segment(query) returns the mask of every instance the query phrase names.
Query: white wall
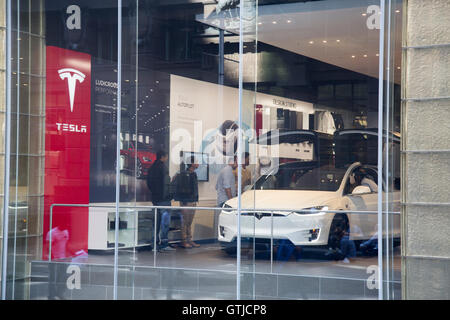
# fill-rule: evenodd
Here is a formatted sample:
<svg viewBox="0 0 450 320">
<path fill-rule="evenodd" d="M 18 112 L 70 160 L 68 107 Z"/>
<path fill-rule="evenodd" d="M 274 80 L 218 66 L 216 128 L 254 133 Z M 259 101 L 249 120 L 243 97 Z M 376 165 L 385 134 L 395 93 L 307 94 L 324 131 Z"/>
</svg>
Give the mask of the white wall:
<svg viewBox="0 0 450 320">
<path fill-rule="evenodd" d="M 208 137 L 214 137 L 213 133 L 220 127 L 224 120 L 232 120 L 237 122 L 238 118 L 239 93 L 238 89 L 172 75 L 170 89 L 170 152 L 171 156 L 169 170 L 172 177 L 179 169 L 179 150 L 199 152 L 202 148 L 202 143 Z M 271 95 L 243 90 L 243 103 L 242 118 L 244 130 L 248 128 L 254 128 L 254 104 L 263 105 L 264 109 L 270 109 L 283 108 L 303 112 L 303 122 L 306 130 L 308 123 L 308 114 L 314 113 L 313 104 Z M 211 164 L 209 174 L 209 182 L 199 182 L 199 188 L 200 200 L 214 205 L 216 198 L 215 186 L 218 173 L 223 166 Z M 220 160 L 213 150 L 209 150 L 213 159 Z M 279 105 L 280 101 L 285 101 L 286 105 Z"/>
</svg>

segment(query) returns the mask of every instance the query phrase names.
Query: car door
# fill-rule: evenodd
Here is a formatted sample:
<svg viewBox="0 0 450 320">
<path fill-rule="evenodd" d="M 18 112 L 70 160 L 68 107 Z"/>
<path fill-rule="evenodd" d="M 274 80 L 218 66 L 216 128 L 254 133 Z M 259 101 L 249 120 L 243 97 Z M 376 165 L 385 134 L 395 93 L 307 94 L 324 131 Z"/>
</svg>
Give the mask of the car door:
<svg viewBox="0 0 450 320">
<path fill-rule="evenodd" d="M 368 188 L 367 192 L 361 192 L 362 188 L 354 188 L 352 191 L 350 188 L 346 188 L 344 192 L 344 196 L 347 200 L 349 211 L 370 211 L 374 213 L 352 213 L 348 214 L 350 225 L 350 237 L 355 240 L 360 239 L 368 239 L 376 232 L 378 219 L 377 214 L 378 196 L 378 192 L 375 191 Z M 371 178 L 376 182 L 377 180 L 377 174 L 375 170 L 358 166 L 351 171 L 353 172 L 364 169 Z M 350 184 L 350 174 L 347 183 Z"/>
</svg>

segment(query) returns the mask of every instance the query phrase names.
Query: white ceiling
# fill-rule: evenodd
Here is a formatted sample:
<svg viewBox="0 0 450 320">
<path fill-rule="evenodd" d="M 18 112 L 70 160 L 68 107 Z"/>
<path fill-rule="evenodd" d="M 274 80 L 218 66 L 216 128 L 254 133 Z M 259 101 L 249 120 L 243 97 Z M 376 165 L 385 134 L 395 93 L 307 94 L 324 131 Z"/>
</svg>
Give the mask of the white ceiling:
<svg viewBox="0 0 450 320">
<path fill-rule="evenodd" d="M 377 78 L 379 74 L 379 29 L 368 29 L 367 20 L 373 18 L 374 12 L 368 11 L 368 7 L 379 2 L 372 0 L 326 0 L 313 2 L 258 6 L 258 15 L 247 14 L 250 19 L 245 21 L 251 36 L 256 37 L 258 41 L 350 70 Z M 391 69 L 395 71 L 395 82 L 400 83 L 401 49 L 401 7 L 394 9 L 391 25 L 394 30 L 391 34 L 392 39 L 390 47 L 393 57 Z M 201 22 L 217 26 L 221 23 L 229 31 L 234 32 L 238 31 L 238 18 L 215 19 L 211 16 L 206 19 L 200 19 Z M 258 26 L 255 33 L 254 26 Z"/>
</svg>

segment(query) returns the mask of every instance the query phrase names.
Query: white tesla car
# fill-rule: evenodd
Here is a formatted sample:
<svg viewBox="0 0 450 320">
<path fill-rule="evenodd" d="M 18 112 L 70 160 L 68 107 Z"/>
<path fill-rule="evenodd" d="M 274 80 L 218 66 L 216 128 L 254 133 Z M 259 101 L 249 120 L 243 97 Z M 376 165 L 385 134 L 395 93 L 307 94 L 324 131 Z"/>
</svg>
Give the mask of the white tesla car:
<svg viewBox="0 0 450 320">
<path fill-rule="evenodd" d="M 328 166 L 322 167 L 315 167 L 307 162 L 292 162 L 281 165 L 270 173 L 259 178 L 253 188 L 242 193 L 241 208 L 241 239 L 253 239 L 265 241 L 273 237 L 275 243 L 279 240 L 289 240 L 293 245 L 310 246 L 319 246 L 324 245 L 336 247 L 332 242 L 342 238 L 342 233 L 347 232 L 350 240 L 364 240 L 369 239 L 375 235 L 377 228 L 377 214 L 357 214 L 349 211 L 377 211 L 378 189 L 377 183 L 378 179 L 376 167 L 354 163 L 346 169 L 333 168 Z M 237 232 L 237 198 L 232 198 L 225 203 L 219 216 L 218 229 L 218 239 L 225 249 L 235 247 Z M 389 201 L 392 206 L 390 210 L 400 211 L 400 190 L 389 190 Z M 400 217 L 395 215 L 391 224 L 392 235 L 395 239 L 400 237 Z M 246 211 L 245 208 L 254 208 L 263 209 L 257 212 Z M 327 212 L 327 210 L 342 211 L 338 213 Z M 307 210 L 310 212 L 301 212 L 295 210 Z M 382 193 L 386 189 L 383 185 Z M 285 209 L 290 211 L 280 211 Z"/>
</svg>

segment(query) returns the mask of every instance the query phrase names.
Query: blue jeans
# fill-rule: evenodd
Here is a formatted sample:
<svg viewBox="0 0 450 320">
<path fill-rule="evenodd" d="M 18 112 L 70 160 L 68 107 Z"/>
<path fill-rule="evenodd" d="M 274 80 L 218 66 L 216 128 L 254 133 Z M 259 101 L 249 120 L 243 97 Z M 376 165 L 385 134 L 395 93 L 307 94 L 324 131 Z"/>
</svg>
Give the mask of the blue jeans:
<svg viewBox="0 0 450 320">
<path fill-rule="evenodd" d="M 158 235 L 157 241 L 157 245 L 159 248 L 163 248 L 168 246 L 168 234 L 170 227 L 170 223 L 171 217 L 170 210 L 166 209 L 158 209 L 157 212 L 157 219 L 159 223 L 157 225 L 157 229 L 155 233 L 156 234 Z M 154 205 L 157 206 L 171 206 L 171 202 L 169 201 L 162 201 L 160 202 L 155 202 Z"/>
<path fill-rule="evenodd" d="M 350 240 L 348 235 L 344 235 L 346 236 L 343 236 L 340 242 L 340 248 L 345 258 L 351 258 L 356 256 L 356 248 L 355 244 L 353 240 Z"/>
</svg>

